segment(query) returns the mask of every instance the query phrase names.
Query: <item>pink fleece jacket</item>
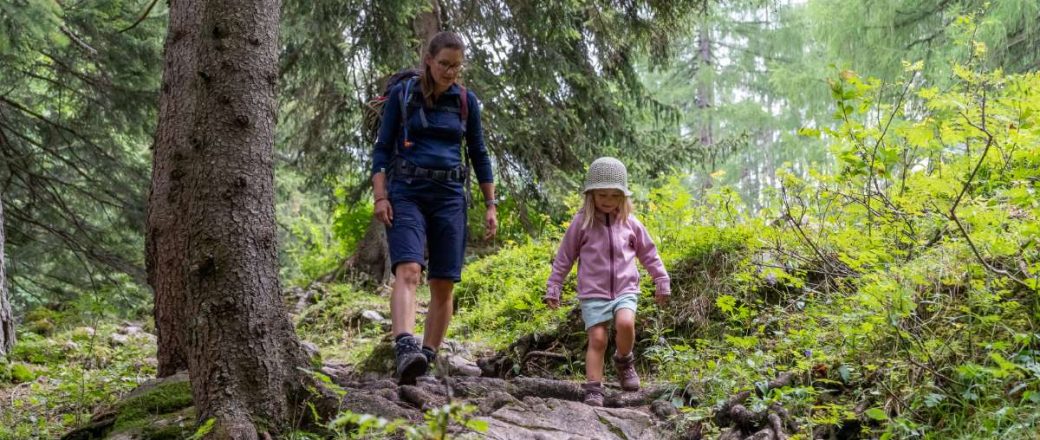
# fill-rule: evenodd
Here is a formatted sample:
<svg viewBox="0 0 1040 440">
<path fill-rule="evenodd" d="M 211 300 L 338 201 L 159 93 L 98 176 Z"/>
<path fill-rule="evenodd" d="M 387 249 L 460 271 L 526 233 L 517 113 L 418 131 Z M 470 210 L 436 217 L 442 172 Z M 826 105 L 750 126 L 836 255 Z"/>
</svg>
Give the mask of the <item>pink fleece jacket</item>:
<svg viewBox="0 0 1040 440">
<path fill-rule="evenodd" d="M 547 292 L 544 298 L 558 300 L 561 294 L 562 284 L 576 261 L 579 262 L 577 287 L 578 299 L 613 299 L 624 293 L 639 292 L 639 274 L 635 264 L 636 257 L 652 276 L 656 286 L 656 295 L 670 295 L 670 279 L 658 254 L 655 245 L 642 224 L 632 215 L 625 221 L 617 221 L 614 215 L 602 215 L 589 229 L 581 229 L 585 214 L 583 209 L 572 220 L 561 242 L 553 263 L 553 269 L 547 283 Z"/>
</svg>

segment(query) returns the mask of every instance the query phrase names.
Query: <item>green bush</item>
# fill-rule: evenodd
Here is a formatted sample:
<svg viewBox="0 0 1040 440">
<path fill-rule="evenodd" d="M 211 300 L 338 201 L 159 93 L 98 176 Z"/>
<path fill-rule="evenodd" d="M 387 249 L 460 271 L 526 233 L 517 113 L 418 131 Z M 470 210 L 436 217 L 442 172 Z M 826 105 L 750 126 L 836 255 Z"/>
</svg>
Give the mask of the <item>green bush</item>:
<svg viewBox="0 0 1040 440">
<path fill-rule="evenodd" d="M 461 282 L 456 286 L 455 297 L 457 312 L 450 331 L 453 337 L 463 340 L 475 339 L 487 342 L 497 348 L 503 348 L 523 335 L 555 327 L 554 323 L 562 319 L 566 312 L 566 306 L 554 311 L 547 308 L 542 302 L 555 251 L 554 243 L 547 241 L 530 241 L 523 244 L 503 248 L 497 253 L 473 262 L 465 267 Z M 564 304 L 572 303 L 574 297 L 573 275 L 565 287 Z"/>
</svg>

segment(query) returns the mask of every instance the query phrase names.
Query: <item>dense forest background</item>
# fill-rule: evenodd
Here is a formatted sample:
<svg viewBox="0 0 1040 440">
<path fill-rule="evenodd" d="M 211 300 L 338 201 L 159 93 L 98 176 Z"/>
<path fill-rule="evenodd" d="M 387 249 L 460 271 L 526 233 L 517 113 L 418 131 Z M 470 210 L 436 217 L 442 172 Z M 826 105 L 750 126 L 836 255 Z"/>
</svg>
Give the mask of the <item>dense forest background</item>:
<svg viewBox="0 0 1040 440">
<path fill-rule="evenodd" d="M 716 437 L 727 431 L 726 405 L 735 393 L 758 388 L 746 405 L 753 411 L 782 406 L 790 434 L 808 438 L 1033 438 L 1040 424 L 1040 196 L 1040 4 L 1032 0 L 710 1 L 465 2 L 448 0 L 322 1 L 282 0 L 280 7 L 273 165 L 279 279 L 297 334 L 329 359 L 362 369 L 385 343 L 380 323 L 357 320 L 362 311 L 387 311 L 384 272 L 365 263 L 374 239 L 368 176 L 371 142 L 366 104 L 388 74 L 416 63 L 423 17 L 462 34 L 469 44 L 464 81 L 480 98 L 501 197 L 499 238 L 485 243 L 474 233 L 449 337 L 485 354 L 505 353 L 527 334 L 555 334 L 562 360 L 534 366 L 517 363 L 519 373 L 578 378 L 582 348 L 563 334 L 569 310 L 549 311 L 539 302 L 555 244 L 578 204 L 583 168 L 597 156 L 614 155 L 628 164 L 638 213 L 656 241 L 673 278 L 675 298 L 667 309 L 647 305 L 640 322 L 640 370 L 671 389 L 675 427 Z M 0 3 L 0 279 L 0 438 L 53 438 L 88 423 L 92 414 L 157 374 L 154 305 L 146 262 L 149 198 L 170 11 L 167 2 L 17 0 Z M 760 385 L 790 372 L 801 379 L 765 392 Z M 471 231 L 481 230 L 482 205 L 470 212 Z"/>
</svg>

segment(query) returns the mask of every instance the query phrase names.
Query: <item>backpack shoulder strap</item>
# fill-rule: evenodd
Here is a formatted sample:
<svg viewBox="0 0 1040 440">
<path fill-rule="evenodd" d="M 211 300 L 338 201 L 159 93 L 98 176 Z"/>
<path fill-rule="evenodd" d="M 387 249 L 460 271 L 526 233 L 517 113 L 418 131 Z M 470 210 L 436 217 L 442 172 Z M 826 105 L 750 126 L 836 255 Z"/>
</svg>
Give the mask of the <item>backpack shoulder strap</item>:
<svg viewBox="0 0 1040 440">
<path fill-rule="evenodd" d="M 414 81 L 414 78 L 410 78 L 405 81 L 404 85 L 401 90 L 399 100 L 400 108 L 402 117 L 402 121 L 406 121 L 407 117 L 406 115 L 408 102 L 411 98 L 411 87 Z"/>
<path fill-rule="evenodd" d="M 460 115 L 463 123 L 464 131 L 466 126 L 468 123 L 468 91 L 465 87 L 458 83 L 460 90 Z"/>
<path fill-rule="evenodd" d="M 400 101 L 401 123 L 403 140 L 402 143 L 406 148 L 410 148 L 412 144 L 408 136 L 408 119 L 407 112 L 408 102 L 411 98 L 411 88 L 416 78 L 409 78 L 405 83 L 401 91 Z"/>
</svg>

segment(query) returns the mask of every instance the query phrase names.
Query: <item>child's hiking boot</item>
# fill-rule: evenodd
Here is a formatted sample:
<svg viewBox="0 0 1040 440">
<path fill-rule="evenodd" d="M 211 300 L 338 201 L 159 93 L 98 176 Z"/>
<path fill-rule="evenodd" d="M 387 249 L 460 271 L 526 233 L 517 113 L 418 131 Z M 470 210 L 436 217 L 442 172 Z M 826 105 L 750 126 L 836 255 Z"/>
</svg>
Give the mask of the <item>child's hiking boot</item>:
<svg viewBox="0 0 1040 440">
<path fill-rule="evenodd" d="M 583 402 L 587 405 L 598 407 L 603 406 L 604 400 L 603 388 L 601 382 L 587 382 L 582 385 L 582 387 L 585 393 Z"/>
<path fill-rule="evenodd" d="M 402 335 L 397 338 L 395 345 L 396 375 L 399 385 L 414 385 L 416 382 L 416 378 L 424 374 L 428 367 L 427 357 L 422 352 L 419 345 L 411 335 Z"/>
<path fill-rule="evenodd" d="M 640 388 L 640 380 L 635 368 L 634 352 L 624 356 L 620 356 L 616 352 L 613 358 L 619 381 L 622 389 L 626 391 L 638 391 Z"/>
</svg>

